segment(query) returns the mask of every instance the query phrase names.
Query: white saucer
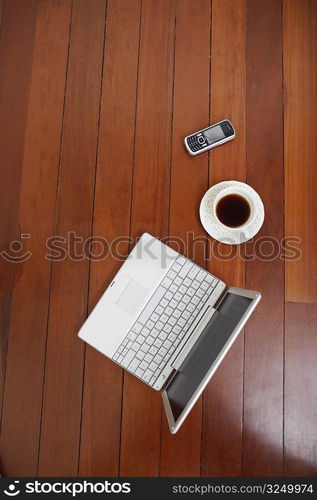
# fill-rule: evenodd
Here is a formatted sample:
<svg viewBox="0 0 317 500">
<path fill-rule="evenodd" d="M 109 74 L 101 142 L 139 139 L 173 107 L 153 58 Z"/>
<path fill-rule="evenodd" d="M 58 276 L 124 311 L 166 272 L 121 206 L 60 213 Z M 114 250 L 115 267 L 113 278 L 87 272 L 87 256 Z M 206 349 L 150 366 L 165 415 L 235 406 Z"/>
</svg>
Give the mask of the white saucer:
<svg viewBox="0 0 317 500">
<path fill-rule="evenodd" d="M 255 236 L 262 226 L 264 219 L 264 207 L 261 199 L 257 192 L 250 186 L 238 181 L 224 181 L 213 186 L 207 191 L 202 199 L 200 206 L 200 219 L 203 226 L 207 233 L 219 242 L 229 244 L 238 244 L 243 243 Z M 240 186 L 249 191 L 256 206 L 256 216 L 252 223 L 245 228 L 238 230 L 233 230 L 221 224 L 214 214 L 213 205 L 215 198 L 223 189 L 234 186 L 238 187 Z"/>
</svg>

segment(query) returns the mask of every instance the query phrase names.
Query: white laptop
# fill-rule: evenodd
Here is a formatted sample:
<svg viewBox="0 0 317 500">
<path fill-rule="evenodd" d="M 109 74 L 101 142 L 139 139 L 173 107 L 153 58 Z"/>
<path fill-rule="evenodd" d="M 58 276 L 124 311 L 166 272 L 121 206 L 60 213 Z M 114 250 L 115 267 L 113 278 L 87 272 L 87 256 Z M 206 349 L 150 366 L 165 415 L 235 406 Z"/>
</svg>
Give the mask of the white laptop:
<svg viewBox="0 0 317 500">
<path fill-rule="evenodd" d="M 151 387 L 161 392 L 171 432 L 176 433 L 256 306 L 261 296 L 259 292 L 230 287 L 220 280 L 149 234 L 144 233 L 79 331 L 79 337 Z"/>
</svg>

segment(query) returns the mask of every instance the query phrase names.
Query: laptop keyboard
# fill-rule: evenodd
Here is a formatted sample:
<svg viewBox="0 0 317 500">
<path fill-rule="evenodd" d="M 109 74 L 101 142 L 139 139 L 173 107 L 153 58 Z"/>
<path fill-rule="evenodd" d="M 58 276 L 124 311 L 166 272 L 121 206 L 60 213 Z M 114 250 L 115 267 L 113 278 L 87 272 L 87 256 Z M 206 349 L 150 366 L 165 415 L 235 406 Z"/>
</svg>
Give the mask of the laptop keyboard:
<svg viewBox="0 0 317 500">
<path fill-rule="evenodd" d="M 214 292 L 219 280 L 207 272 L 180 255 L 174 263 L 118 348 L 112 359 L 148 384 L 153 386 L 162 373 L 172 355 L 188 331 L 203 306 Z"/>
</svg>

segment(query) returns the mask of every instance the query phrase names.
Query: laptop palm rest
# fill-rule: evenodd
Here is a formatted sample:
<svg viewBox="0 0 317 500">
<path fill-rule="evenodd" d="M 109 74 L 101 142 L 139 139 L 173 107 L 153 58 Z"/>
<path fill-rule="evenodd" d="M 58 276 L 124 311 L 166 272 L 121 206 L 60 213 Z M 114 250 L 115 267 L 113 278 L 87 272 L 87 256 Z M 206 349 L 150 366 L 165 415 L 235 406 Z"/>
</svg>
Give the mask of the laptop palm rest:
<svg viewBox="0 0 317 500">
<path fill-rule="evenodd" d="M 201 393 L 235 338 L 243 326 L 249 314 L 253 300 L 252 298 L 233 293 L 228 292 L 224 297 L 194 346 L 187 357 L 178 370 L 170 380 L 162 395 L 167 412 L 170 424 L 173 423 L 171 427 L 172 432 L 176 432 L 180 418 L 182 422 Z"/>
</svg>

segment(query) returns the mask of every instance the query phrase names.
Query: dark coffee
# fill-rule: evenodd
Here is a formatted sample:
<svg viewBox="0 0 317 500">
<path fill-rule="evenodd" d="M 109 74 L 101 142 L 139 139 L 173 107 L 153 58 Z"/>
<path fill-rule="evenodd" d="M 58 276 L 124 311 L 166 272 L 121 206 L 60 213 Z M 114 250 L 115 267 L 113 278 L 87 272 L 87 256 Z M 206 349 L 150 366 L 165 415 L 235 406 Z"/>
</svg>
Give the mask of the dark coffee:
<svg viewBox="0 0 317 500">
<path fill-rule="evenodd" d="M 245 198 L 238 194 L 230 194 L 225 196 L 219 200 L 216 206 L 216 214 L 219 220 L 225 225 L 229 227 L 235 228 L 241 226 L 246 223 L 250 216 L 251 210 L 250 206 L 248 202 Z"/>
</svg>

